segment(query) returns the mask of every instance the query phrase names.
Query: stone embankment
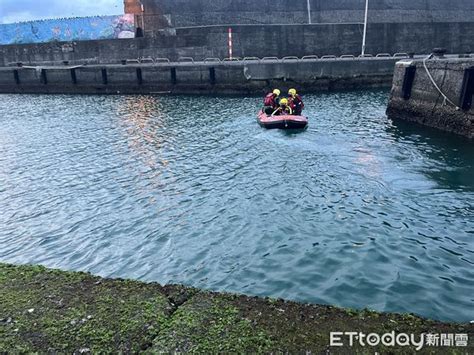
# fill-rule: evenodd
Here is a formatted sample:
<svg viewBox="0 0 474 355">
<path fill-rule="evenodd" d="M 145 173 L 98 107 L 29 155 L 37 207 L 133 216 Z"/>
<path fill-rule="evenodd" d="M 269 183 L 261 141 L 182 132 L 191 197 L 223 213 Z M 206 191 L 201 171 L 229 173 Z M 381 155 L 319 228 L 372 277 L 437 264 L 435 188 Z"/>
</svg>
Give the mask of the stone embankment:
<svg viewBox="0 0 474 355">
<path fill-rule="evenodd" d="M 428 58 L 413 60 L 401 60 L 396 65 L 390 99 L 387 111 L 389 118 L 406 120 L 468 137 L 474 139 L 474 107 L 473 103 L 474 87 L 474 58 L 448 59 L 441 53 Z"/>
<path fill-rule="evenodd" d="M 51 270 L 38 266 L 17 266 L 0 264 L 0 353 L 133 353 L 144 351 L 155 353 L 193 352 L 200 353 L 368 353 L 415 353 L 415 346 L 361 346 L 357 341 L 351 348 L 347 337 L 342 339 L 344 345 L 340 347 L 330 347 L 330 332 L 357 332 L 382 334 L 394 332 L 398 334 L 415 334 L 418 342 L 421 333 L 438 334 L 453 334 L 453 346 L 429 346 L 427 342 L 419 353 L 426 354 L 440 353 L 465 354 L 474 353 L 474 324 L 445 323 L 425 319 L 412 315 L 382 313 L 366 310 L 358 311 L 327 306 L 303 304 L 288 301 L 203 291 L 178 285 L 162 286 L 155 283 L 148 284 L 135 281 L 105 279 L 82 273 Z M 470 339 L 463 345 L 466 336 Z"/>
</svg>

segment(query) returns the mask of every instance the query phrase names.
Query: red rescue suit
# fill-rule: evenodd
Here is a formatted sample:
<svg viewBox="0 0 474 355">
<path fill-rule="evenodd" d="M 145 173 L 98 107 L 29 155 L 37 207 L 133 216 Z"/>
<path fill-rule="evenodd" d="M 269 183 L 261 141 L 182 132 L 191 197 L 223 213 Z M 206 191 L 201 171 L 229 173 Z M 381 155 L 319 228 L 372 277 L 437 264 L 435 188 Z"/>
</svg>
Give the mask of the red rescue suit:
<svg viewBox="0 0 474 355">
<path fill-rule="evenodd" d="M 289 101 L 289 105 L 293 111 L 294 114 L 299 116 L 304 108 L 304 104 L 300 95 L 299 96 L 298 94 L 293 97 L 294 96 L 290 96 L 288 100 Z"/>
<path fill-rule="evenodd" d="M 271 108 L 276 109 L 279 105 L 276 99 L 277 97 L 278 96 L 273 93 L 268 93 L 270 94 L 267 94 L 264 100 L 264 106 L 269 107 L 273 107 Z"/>
</svg>

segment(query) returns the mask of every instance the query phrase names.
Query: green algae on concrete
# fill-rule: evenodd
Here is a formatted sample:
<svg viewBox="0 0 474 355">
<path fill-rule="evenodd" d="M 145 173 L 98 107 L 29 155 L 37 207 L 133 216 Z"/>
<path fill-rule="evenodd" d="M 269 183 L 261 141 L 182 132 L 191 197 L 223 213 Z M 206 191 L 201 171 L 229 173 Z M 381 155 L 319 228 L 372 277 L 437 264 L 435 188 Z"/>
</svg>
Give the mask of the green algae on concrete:
<svg viewBox="0 0 474 355">
<path fill-rule="evenodd" d="M 401 353 L 414 352 L 414 347 L 350 347 L 347 343 L 342 347 L 330 347 L 330 332 L 345 332 L 349 331 L 381 334 L 392 332 L 412 334 L 431 333 L 469 334 L 470 341 L 467 347 L 425 347 L 420 353 L 447 353 L 460 354 L 473 353 L 474 324 L 445 323 L 423 319 L 416 316 L 341 309 L 329 306 L 307 305 L 282 300 L 266 299 L 203 291 L 182 286 L 161 286 L 155 283 L 149 284 L 135 281 L 102 279 L 85 273 L 57 271 L 37 266 L 17 266 L 0 264 L 0 352 L 57 352 L 76 353 L 121 352 L 128 353 L 144 351 L 155 353 L 189 352 L 196 353 L 320 353 L 329 351 L 333 353 Z"/>
<path fill-rule="evenodd" d="M 174 314 L 154 342 L 153 349 L 158 352 L 172 352 L 176 351 L 183 352 L 211 353 L 222 352 L 250 352 L 255 353 L 270 352 L 274 346 L 270 335 L 247 318 L 242 317 L 240 310 L 233 300 L 232 296 L 228 297 L 219 295 L 214 293 L 200 292 L 179 308 Z"/>
<path fill-rule="evenodd" d="M 81 351 L 137 351 L 149 345 L 159 332 L 161 323 L 168 317 L 172 310 L 166 297 L 157 290 L 157 286 L 131 281 L 117 281 L 105 280 L 82 273 L 72 273 L 49 270 L 42 267 L 16 267 L 0 265 L 0 316 L 3 320 L 0 326 L 0 349 L 16 351 L 63 351 L 68 352 Z"/>
</svg>

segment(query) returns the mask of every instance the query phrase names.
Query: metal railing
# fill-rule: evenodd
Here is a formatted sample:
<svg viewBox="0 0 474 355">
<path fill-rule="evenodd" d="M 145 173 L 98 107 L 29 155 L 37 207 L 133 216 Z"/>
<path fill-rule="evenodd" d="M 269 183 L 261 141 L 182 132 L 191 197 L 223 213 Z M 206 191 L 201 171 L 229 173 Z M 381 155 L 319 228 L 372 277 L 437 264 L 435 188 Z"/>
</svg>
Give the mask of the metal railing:
<svg viewBox="0 0 474 355">
<path fill-rule="evenodd" d="M 268 57 L 264 57 L 263 56 L 262 61 L 279 61 L 281 60 L 277 57 L 273 57 L 272 56 Z"/>
<path fill-rule="evenodd" d="M 316 60 L 320 58 L 316 55 L 307 55 L 305 56 L 304 56 L 300 59 L 305 60 Z"/>
<path fill-rule="evenodd" d="M 185 62 L 183 63 L 187 62 L 194 63 L 194 58 L 192 57 L 179 57 L 177 61 L 182 63 Z"/>
<path fill-rule="evenodd" d="M 216 58 L 210 57 L 212 58 L 206 58 L 205 57 L 204 62 L 221 62 L 221 59 L 220 58 Z"/>
<path fill-rule="evenodd" d="M 136 64 L 165 65 L 172 63 L 190 64 L 197 63 L 217 63 L 240 62 L 251 62 L 255 63 L 270 62 L 326 61 L 347 60 L 384 60 L 410 58 L 410 54 L 403 52 L 398 52 L 393 55 L 389 53 L 367 54 L 357 56 L 350 54 L 344 54 L 339 56 L 331 55 L 327 55 L 319 56 L 315 54 L 310 55 L 306 55 L 302 57 L 292 56 L 287 56 L 280 58 L 276 56 L 270 56 L 261 58 L 254 56 L 239 58 L 241 57 L 224 58 L 210 57 L 198 60 L 192 57 L 179 57 L 176 61 L 165 57 L 158 57 L 154 58 L 150 56 L 144 57 L 123 59 L 120 61 L 123 65 L 130 64 Z M 81 65 L 99 64 L 99 62 L 95 63 L 83 60 L 72 61 L 76 64 L 80 62 Z M 21 66 L 25 63 L 17 62 L 7 63 L 7 66 Z M 474 54 L 463 54 L 464 58 L 474 57 Z M 40 65 L 44 64 L 43 61 L 35 64 Z M 457 55 L 447 55 L 447 57 L 452 56 L 459 56 Z M 49 64 L 54 66 L 54 63 Z"/>
<path fill-rule="evenodd" d="M 396 53 L 392 56 L 395 58 L 409 58 L 409 57 L 408 53 Z"/>
</svg>

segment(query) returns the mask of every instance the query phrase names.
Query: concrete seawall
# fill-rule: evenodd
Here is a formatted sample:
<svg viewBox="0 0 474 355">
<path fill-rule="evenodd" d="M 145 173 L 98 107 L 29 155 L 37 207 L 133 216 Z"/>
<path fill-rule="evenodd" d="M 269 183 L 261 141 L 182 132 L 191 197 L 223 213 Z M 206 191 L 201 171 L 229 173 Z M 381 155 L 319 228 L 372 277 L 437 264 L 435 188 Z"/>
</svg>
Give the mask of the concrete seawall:
<svg viewBox="0 0 474 355">
<path fill-rule="evenodd" d="M 267 60 L 263 61 L 252 60 L 244 61 L 214 62 L 174 62 L 154 64 L 100 65 L 70 66 L 8 67 L 0 68 L 0 93 L 72 93 L 93 94 L 174 93 L 215 93 L 219 94 L 240 93 L 261 93 L 276 86 L 284 88 L 295 86 L 306 92 L 311 91 L 368 87 L 390 87 L 396 58 L 368 58 L 350 59 Z"/>
<path fill-rule="evenodd" d="M 157 32 L 152 37 L 131 39 L 66 42 L 54 42 L 38 44 L 24 44 L 0 46 L 0 67 L 11 63 L 22 62 L 28 64 L 40 64 L 44 62 L 61 63 L 65 60 L 72 62 L 99 63 L 119 63 L 123 59 L 146 57 L 166 57 L 175 62 L 181 57 L 192 57 L 196 60 L 203 60 L 211 57 L 224 58 L 228 56 L 228 27 L 232 27 L 234 35 L 233 56 L 238 57 L 275 57 L 293 56 L 302 57 L 308 55 L 359 55 L 361 50 L 363 24 L 359 23 L 341 24 L 287 25 L 234 25 L 179 28 Z M 474 22 L 453 22 L 451 23 L 369 23 L 367 42 L 367 52 L 372 54 L 383 53 L 411 52 L 419 54 L 430 53 L 434 47 L 444 47 L 451 53 L 474 53 L 474 43 L 471 38 L 474 31 Z"/>
<path fill-rule="evenodd" d="M 474 325 L 439 322 L 408 314 L 379 313 L 371 310 L 351 310 L 322 305 L 312 305 L 280 300 L 222 293 L 214 293 L 178 285 L 145 284 L 137 281 L 104 279 L 83 273 L 50 270 L 37 266 L 14 266 L 0 263 L 0 348 L 3 353 L 68 353 L 72 354 L 119 353 L 183 353 L 216 354 L 224 353 L 261 354 L 287 353 L 292 354 L 371 354 L 375 352 L 397 354 L 415 353 L 421 339 L 421 354 L 465 354 L 474 352 L 473 336 Z M 406 333 L 416 337 L 417 344 L 404 341 L 400 345 L 378 342 L 372 346 L 356 341 L 351 346 L 346 336 L 336 342 L 340 346 L 331 346 L 330 332 L 360 332 L 366 334 Z M 469 339 L 466 343 L 454 343 L 449 347 L 442 344 L 434 346 L 426 342 L 422 334 L 462 334 Z"/>
<path fill-rule="evenodd" d="M 357 21 L 362 23 L 364 19 L 365 0 L 304 0 L 300 1 L 280 0 L 264 1 L 242 0 L 141 0 L 145 11 L 145 18 L 150 20 L 145 20 L 145 29 L 153 30 L 166 23 L 173 27 L 180 27 L 194 25 L 226 24 L 233 23 L 247 24 L 308 23 L 310 18 L 312 23 L 340 23 Z M 470 0 L 379 0 L 370 2 L 369 11 L 370 23 L 376 23 L 435 22 L 464 21 L 468 22 L 474 20 L 474 3 Z"/>
<path fill-rule="evenodd" d="M 473 103 L 474 85 L 474 59 L 436 59 L 427 60 L 424 65 L 423 60 L 403 60 L 396 64 L 391 95 L 387 111 L 389 118 L 406 120 L 465 136 L 474 139 L 474 107 Z"/>
</svg>

